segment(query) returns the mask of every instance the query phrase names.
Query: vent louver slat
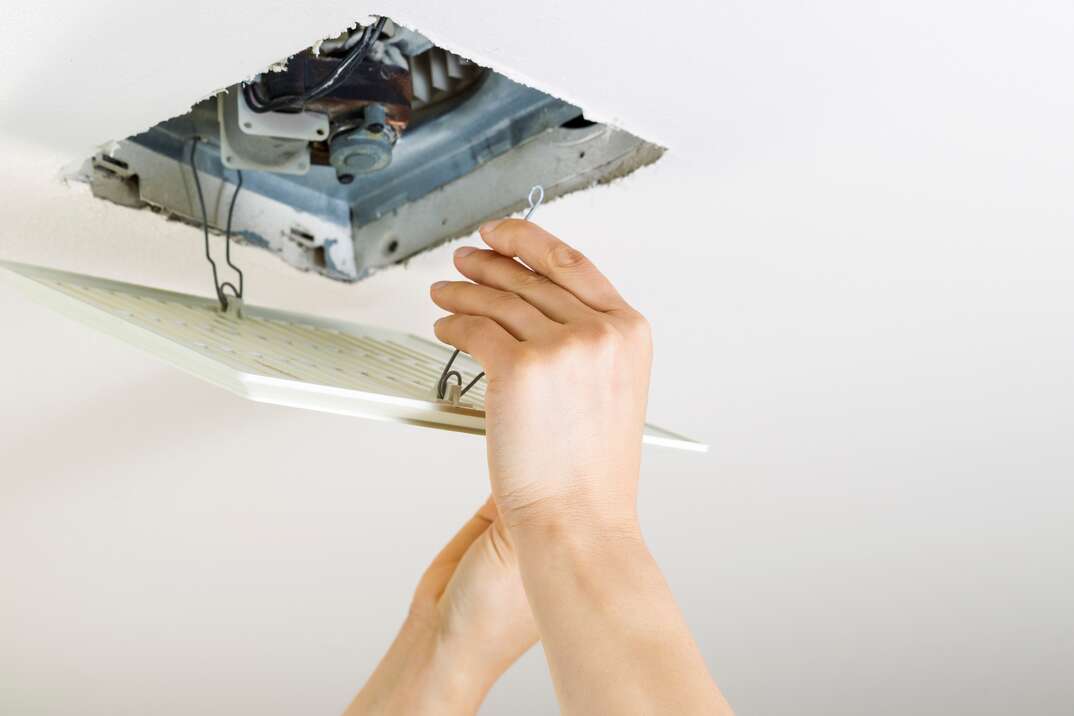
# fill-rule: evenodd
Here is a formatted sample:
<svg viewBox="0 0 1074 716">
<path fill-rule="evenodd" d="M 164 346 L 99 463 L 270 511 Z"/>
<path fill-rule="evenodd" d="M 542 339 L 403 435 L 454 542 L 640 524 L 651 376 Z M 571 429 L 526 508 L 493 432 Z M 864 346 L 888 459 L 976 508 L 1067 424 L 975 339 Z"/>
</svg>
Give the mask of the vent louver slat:
<svg viewBox="0 0 1074 716">
<path fill-rule="evenodd" d="M 413 90 L 413 109 L 420 109 L 450 96 L 472 82 L 480 72 L 480 67 L 436 46 L 408 58 Z"/>
</svg>

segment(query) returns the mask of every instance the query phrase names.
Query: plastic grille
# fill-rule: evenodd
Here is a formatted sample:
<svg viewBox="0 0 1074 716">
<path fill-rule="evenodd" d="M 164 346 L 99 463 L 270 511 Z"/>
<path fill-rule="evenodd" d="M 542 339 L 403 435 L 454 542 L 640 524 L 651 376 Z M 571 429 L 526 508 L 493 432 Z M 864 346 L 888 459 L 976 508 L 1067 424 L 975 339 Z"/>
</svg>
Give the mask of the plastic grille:
<svg viewBox="0 0 1074 716">
<path fill-rule="evenodd" d="M 375 337 L 355 326 L 346 331 L 295 320 L 261 317 L 248 309 L 242 319 L 221 312 L 215 302 L 143 289 L 141 295 L 126 291 L 58 280 L 51 283 L 54 288 L 156 334 L 171 339 L 237 370 L 349 389 L 398 394 L 417 399 L 429 399 L 449 351 L 422 352 L 398 339 Z M 480 383 L 466 394 L 466 404 L 483 406 L 484 386 Z"/>
<path fill-rule="evenodd" d="M 435 399 L 434 387 L 453 349 L 412 335 L 381 328 L 249 306 L 245 307 L 241 318 L 220 310 L 215 298 L 200 297 L 31 266 L 0 262 L 26 291 L 41 301 L 101 330 L 140 347 L 197 376 L 253 400 L 310 409 L 483 434 L 485 381 L 480 381 L 457 406 Z M 703 451 L 706 446 L 653 426 L 646 426 L 646 443 Z M 455 364 L 467 383 L 481 368 L 469 357 L 461 354 Z"/>
</svg>

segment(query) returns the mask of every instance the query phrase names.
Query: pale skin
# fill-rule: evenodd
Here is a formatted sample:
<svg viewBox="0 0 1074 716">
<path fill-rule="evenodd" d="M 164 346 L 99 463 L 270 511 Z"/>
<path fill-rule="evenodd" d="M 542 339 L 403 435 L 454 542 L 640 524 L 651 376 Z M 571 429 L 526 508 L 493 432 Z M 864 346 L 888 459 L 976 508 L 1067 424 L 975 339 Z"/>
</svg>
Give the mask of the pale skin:
<svg viewBox="0 0 1074 716">
<path fill-rule="evenodd" d="M 487 447 L 491 497 L 435 559 L 421 580 L 400 634 L 344 715 L 389 714 L 474 714 L 498 677 L 539 638 L 542 642 L 562 714 L 733 714 L 711 677 L 664 578 L 642 539 L 635 507 L 652 350 L 649 325 L 584 255 L 530 222 L 510 219 L 486 224 L 479 232 L 488 249 L 459 248 L 453 261 L 467 281 L 440 281 L 430 288 L 433 301 L 450 314 L 435 323 L 437 338 L 472 355 L 486 371 Z"/>
</svg>

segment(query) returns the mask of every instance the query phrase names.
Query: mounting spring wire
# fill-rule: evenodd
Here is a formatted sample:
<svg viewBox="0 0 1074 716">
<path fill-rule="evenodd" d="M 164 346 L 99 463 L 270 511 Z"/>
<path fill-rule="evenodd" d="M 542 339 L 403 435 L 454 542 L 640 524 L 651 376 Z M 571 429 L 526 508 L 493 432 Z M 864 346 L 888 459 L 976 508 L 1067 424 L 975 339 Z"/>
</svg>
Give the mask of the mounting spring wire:
<svg viewBox="0 0 1074 716">
<path fill-rule="evenodd" d="M 462 377 L 459 371 L 450 369 L 459 354 L 460 350 L 456 349 L 445 366 L 437 384 L 437 398 L 443 401 L 448 393 L 448 382 L 450 378 L 454 377 L 460 389 L 455 399 L 460 398 L 478 383 L 484 375 L 484 371 L 479 373 L 464 387 L 462 387 Z M 529 207 L 523 219 L 528 221 L 544 201 L 544 190 L 542 185 L 535 185 L 531 190 L 528 196 Z"/>
<path fill-rule="evenodd" d="M 462 375 L 456 370 L 451 370 L 452 365 L 459 354 L 460 350 L 456 349 L 447 363 L 440 377 L 437 387 L 437 397 L 442 400 L 447 396 L 448 380 L 453 376 L 461 389 L 458 394 L 459 399 L 468 391 L 485 375 L 483 371 L 476 376 L 464 387 L 462 387 Z"/>
<path fill-rule="evenodd" d="M 192 141 L 189 161 L 194 180 L 201 213 L 205 253 L 206 258 L 211 266 L 214 288 L 222 310 L 226 311 L 228 307 L 228 301 L 224 288 L 230 288 L 233 296 L 241 301 L 244 289 L 244 276 L 242 270 L 231 261 L 230 253 L 232 222 L 236 201 L 243 184 L 243 173 L 237 170 L 237 184 L 229 205 L 225 233 L 225 261 L 238 275 L 239 280 L 237 288 L 231 281 L 219 282 L 217 266 L 211 255 L 206 205 L 195 160 L 195 153 L 200 137 L 195 136 Z"/>
</svg>

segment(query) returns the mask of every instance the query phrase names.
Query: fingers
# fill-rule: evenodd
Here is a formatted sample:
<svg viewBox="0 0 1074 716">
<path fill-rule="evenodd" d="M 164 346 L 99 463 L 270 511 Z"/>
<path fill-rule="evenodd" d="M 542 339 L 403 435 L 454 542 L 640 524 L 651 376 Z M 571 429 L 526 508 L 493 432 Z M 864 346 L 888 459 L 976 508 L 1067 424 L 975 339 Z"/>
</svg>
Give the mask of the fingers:
<svg viewBox="0 0 1074 716">
<path fill-rule="evenodd" d="M 438 554 L 432 563 L 457 563 L 469 547 L 488 526 L 492 523 L 496 516 L 496 506 L 491 495 L 475 513 L 460 529 Z"/>
<path fill-rule="evenodd" d="M 507 257 L 518 257 L 537 273 L 548 278 L 574 295 L 585 304 L 598 311 L 612 311 L 629 307 L 606 277 L 580 252 L 527 220 L 507 219 L 499 222 L 487 224 L 481 228 L 482 239 L 495 251 Z"/>
<path fill-rule="evenodd" d="M 434 331 L 438 339 L 469 354 L 480 363 L 486 372 L 494 373 L 497 366 L 510 359 L 520 344 L 508 331 L 492 319 L 485 316 L 477 316 L 461 314 L 455 314 L 439 319 L 434 325 Z"/>
<path fill-rule="evenodd" d="M 488 317 L 495 321 L 518 340 L 529 340 L 545 334 L 559 326 L 530 303 L 514 293 L 483 285 L 478 285 L 467 282 L 452 282 L 440 281 L 431 287 L 431 297 L 438 306 L 453 313 Z"/>
<path fill-rule="evenodd" d="M 579 320 L 593 311 L 572 294 L 545 277 L 535 273 L 512 258 L 506 257 L 494 251 L 474 249 L 470 247 L 462 247 L 456 251 L 454 260 L 459 271 L 474 282 L 516 294 L 535 307 L 552 320 L 562 323 Z"/>
<path fill-rule="evenodd" d="M 488 528 L 496 516 L 495 504 L 490 496 L 486 502 L 463 526 L 436 556 L 424 573 L 415 591 L 414 599 L 415 603 L 434 603 L 443 592 L 457 565 L 467 550 Z"/>
</svg>

